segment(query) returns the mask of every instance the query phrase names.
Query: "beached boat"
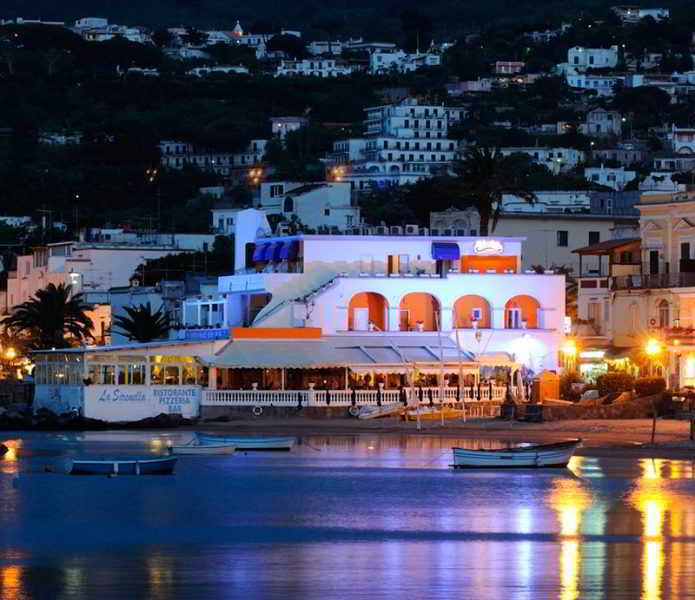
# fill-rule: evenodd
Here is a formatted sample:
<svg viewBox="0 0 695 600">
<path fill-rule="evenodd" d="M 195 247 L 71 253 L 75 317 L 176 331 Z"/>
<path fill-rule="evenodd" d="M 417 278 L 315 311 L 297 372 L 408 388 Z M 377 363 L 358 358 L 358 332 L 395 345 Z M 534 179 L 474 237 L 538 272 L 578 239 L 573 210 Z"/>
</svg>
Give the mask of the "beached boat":
<svg viewBox="0 0 695 600">
<path fill-rule="evenodd" d="M 70 474 L 99 475 L 149 475 L 172 474 L 177 460 L 176 457 L 125 457 L 121 458 L 78 458 L 72 459 L 69 471 Z"/>
<path fill-rule="evenodd" d="M 581 438 L 558 443 L 524 446 L 506 449 L 486 450 L 488 449 L 470 450 L 453 447 L 454 468 L 500 468 L 535 467 L 566 467 L 574 452 L 581 442 Z"/>
<path fill-rule="evenodd" d="M 399 414 L 403 413 L 404 407 L 403 402 L 398 402 L 396 403 L 391 403 L 380 406 L 376 405 L 368 405 L 360 407 L 356 417 L 359 419 L 371 419 Z"/>
<path fill-rule="evenodd" d="M 229 455 L 235 453 L 236 445 L 229 443 L 220 443 L 203 444 L 196 440 L 192 441 L 194 442 L 184 445 L 173 445 L 168 448 L 169 454 L 194 455 Z"/>
<path fill-rule="evenodd" d="M 431 407 L 428 406 L 420 408 L 420 420 L 434 420 L 441 419 L 441 412 L 438 407 Z M 464 418 L 464 409 L 457 409 L 449 407 L 444 407 L 444 419 L 460 419 Z M 407 413 L 407 419 L 410 421 L 415 421 L 418 417 L 416 408 L 410 408 Z"/>
<path fill-rule="evenodd" d="M 291 450 L 298 440 L 294 437 L 233 437 L 212 435 L 210 434 L 197 433 L 197 437 L 201 445 L 211 445 L 230 444 L 235 446 L 236 450 Z"/>
</svg>

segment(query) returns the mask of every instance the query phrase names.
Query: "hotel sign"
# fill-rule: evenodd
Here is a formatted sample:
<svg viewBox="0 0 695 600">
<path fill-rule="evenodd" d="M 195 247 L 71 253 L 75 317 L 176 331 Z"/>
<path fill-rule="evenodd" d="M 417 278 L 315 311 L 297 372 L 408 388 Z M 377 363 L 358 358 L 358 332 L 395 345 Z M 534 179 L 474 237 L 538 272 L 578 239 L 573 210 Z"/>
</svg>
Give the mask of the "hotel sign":
<svg viewBox="0 0 695 600">
<path fill-rule="evenodd" d="M 504 250 L 503 243 L 497 240 L 477 240 L 474 244 L 473 250 L 475 254 L 480 255 L 498 255 L 503 254 Z"/>
</svg>

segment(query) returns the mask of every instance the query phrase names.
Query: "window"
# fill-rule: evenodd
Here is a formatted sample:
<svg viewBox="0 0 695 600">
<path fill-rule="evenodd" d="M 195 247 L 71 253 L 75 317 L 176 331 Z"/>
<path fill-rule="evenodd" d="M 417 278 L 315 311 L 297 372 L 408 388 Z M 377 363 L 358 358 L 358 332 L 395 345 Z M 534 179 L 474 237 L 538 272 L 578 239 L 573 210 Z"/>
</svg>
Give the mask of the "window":
<svg viewBox="0 0 695 600">
<path fill-rule="evenodd" d="M 680 259 L 689 259 L 690 257 L 690 243 L 686 242 L 682 242 L 680 245 L 681 253 Z"/>
<path fill-rule="evenodd" d="M 600 242 L 600 232 L 592 231 L 590 231 L 589 234 L 589 242 L 588 240 L 589 245 L 594 244 L 596 244 Z"/>
<path fill-rule="evenodd" d="M 507 328 L 512 329 L 520 329 L 522 320 L 521 317 L 521 308 L 507 308 Z"/>
<path fill-rule="evenodd" d="M 283 212 L 292 212 L 294 209 L 293 204 L 293 200 L 291 197 L 287 197 L 284 201 L 283 206 Z"/>
<path fill-rule="evenodd" d="M 329 208 L 325 208 L 324 211 L 324 216 L 330 216 L 330 210 Z"/>
<path fill-rule="evenodd" d="M 561 231 L 557 231 L 557 246 L 560 247 L 567 247 L 568 245 L 568 231 L 567 231 L 559 230 Z"/>
<path fill-rule="evenodd" d="M 472 321 L 481 322 L 483 321 L 483 309 L 481 308 L 473 308 L 472 311 L 471 317 Z"/>
<path fill-rule="evenodd" d="M 659 304 L 658 309 L 659 327 L 669 327 L 669 305 L 667 300 L 661 300 Z"/>
</svg>

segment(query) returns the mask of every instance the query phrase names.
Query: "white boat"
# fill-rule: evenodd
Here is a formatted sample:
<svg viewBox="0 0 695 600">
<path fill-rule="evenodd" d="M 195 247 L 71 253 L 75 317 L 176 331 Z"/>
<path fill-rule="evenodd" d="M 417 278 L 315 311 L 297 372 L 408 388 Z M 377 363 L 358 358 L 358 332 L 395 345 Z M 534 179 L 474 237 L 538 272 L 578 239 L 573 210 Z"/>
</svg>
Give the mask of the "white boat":
<svg viewBox="0 0 695 600">
<path fill-rule="evenodd" d="M 212 444 L 203 444 L 194 439 L 194 442 L 184 445 L 173 445 L 168 448 L 169 454 L 178 455 L 229 455 L 234 453 L 236 448 L 235 444 L 226 443 Z"/>
<path fill-rule="evenodd" d="M 398 402 L 394 403 L 391 403 L 380 406 L 376 405 L 368 405 L 360 407 L 357 417 L 359 419 L 371 419 L 388 416 L 401 413 L 404 409 L 404 406 L 402 402 Z"/>
<path fill-rule="evenodd" d="M 234 437 L 210 435 L 211 434 L 196 433 L 197 437 L 201 445 L 211 445 L 230 444 L 235 446 L 236 450 L 291 450 L 298 440 L 294 437 Z"/>
<path fill-rule="evenodd" d="M 576 449 L 581 444 L 581 439 L 572 439 L 564 442 L 490 450 L 485 449 L 471 450 L 453 447 L 454 468 L 501 468 L 546 467 L 566 467 Z"/>
<path fill-rule="evenodd" d="M 72 459 L 68 472 L 72 474 L 95 475 L 141 475 L 172 474 L 176 463 L 176 457 L 133 457 L 111 458 L 92 458 L 80 457 Z"/>
</svg>

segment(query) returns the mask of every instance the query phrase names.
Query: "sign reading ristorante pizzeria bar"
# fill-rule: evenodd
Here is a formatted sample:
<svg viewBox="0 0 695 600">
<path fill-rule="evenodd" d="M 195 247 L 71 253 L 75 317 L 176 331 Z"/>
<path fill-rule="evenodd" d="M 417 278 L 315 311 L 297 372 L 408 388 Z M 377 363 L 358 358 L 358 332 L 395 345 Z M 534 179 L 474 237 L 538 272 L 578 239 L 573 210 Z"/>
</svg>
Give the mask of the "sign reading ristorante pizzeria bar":
<svg viewBox="0 0 695 600">
<path fill-rule="evenodd" d="M 474 244 L 473 250 L 475 254 L 480 255 L 498 255 L 503 253 L 504 249 L 503 242 L 496 240 L 477 240 Z"/>
</svg>

